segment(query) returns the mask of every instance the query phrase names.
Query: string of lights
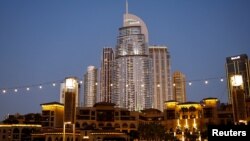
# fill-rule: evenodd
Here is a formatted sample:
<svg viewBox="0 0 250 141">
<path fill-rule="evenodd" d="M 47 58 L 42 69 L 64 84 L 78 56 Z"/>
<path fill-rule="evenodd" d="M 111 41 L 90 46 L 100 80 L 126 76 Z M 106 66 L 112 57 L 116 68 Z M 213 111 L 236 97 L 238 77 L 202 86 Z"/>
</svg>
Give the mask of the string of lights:
<svg viewBox="0 0 250 141">
<path fill-rule="evenodd" d="M 50 87 L 55 87 L 64 81 L 62 80 L 55 80 L 57 81 L 53 81 L 41 83 L 29 85 L 20 86 L 14 87 L 4 88 L 0 88 L 0 94 L 9 94 L 15 92 L 13 93 L 18 93 L 19 91 L 23 91 L 23 90 L 27 91 L 36 90 L 41 90 L 45 88 L 46 87 L 47 89 L 49 85 Z M 214 77 L 212 78 L 198 79 L 190 80 L 186 80 L 185 82 L 188 86 L 192 86 L 194 84 L 192 83 L 198 82 L 202 82 L 203 84 L 208 85 L 212 80 L 221 81 L 219 82 L 224 82 L 225 78 L 226 77 Z M 82 80 L 78 80 L 78 82 L 80 85 L 84 82 Z M 174 86 L 175 86 L 174 82 L 173 85 Z"/>
<path fill-rule="evenodd" d="M 225 78 L 226 77 L 213 77 L 213 78 L 199 79 L 192 80 L 188 80 L 186 81 L 190 87 L 193 83 L 194 82 L 204 82 L 204 84 L 208 84 L 210 81 L 215 80 L 219 80 L 220 82 L 224 82 Z"/>
<path fill-rule="evenodd" d="M 23 90 L 28 91 L 29 91 L 33 90 L 38 89 L 42 90 L 44 87 L 49 86 L 55 87 L 63 81 L 61 80 L 55 80 L 57 81 L 53 81 L 41 83 L 29 85 L 17 86 L 17 87 L 1 88 L 0 90 L 0 94 L 14 93 L 18 93 L 18 92 Z"/>
</svg>

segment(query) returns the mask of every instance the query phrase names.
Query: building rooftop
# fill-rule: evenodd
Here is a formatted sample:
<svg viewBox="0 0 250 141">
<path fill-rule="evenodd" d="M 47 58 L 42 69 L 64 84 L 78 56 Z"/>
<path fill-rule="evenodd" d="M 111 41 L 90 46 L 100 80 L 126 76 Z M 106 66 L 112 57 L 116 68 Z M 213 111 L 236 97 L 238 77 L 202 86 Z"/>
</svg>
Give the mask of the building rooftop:
<svg viewBox="0 0 250 141">
<path fill-rule="evenodd" d="M 209 98 L 205 98 L 202 100 L 218 100 L 218 98 L 212 97 L 207 97 Z"/>
<path fill-rule="evenodd" d="M 52 104 L 62 105 L 63 107 L 64 104 L 54 101 L 55 102 L 43 103 L 39 105 L 54 105 Z"/>
<path fill-rule="evenodd" d="M 181 105 L 194 104 L 201 104 L 198 102 L 182 102 L 184 103 L 180 103 L 177 105 Z"/>
</svg>

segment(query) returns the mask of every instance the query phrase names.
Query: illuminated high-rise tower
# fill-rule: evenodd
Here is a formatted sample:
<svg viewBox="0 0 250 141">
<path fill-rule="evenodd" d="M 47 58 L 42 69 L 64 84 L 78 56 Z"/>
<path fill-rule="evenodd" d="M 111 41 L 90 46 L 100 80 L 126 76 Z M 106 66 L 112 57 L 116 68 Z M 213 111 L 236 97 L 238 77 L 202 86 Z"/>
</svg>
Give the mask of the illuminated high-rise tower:
<svg viewBox="0 0 250 141">
<path fill-rule="evenodd" d="M 152 93 L 151 76 L 151 61 L 149 57 L 148 44 L 148 31 L 145 23 L 138 17 L 132 14 L 128 13 L 128 9 L 126 4 L 126 12 L 124 15 L 123 26 L 119 30 L 119 34 L 117 38 L 117 43 L 115 51 L 114 71 L 114 75 L 112 101 L 120 107 L 126 108 L 132 111 L 137 111 L 142 110 L 145 108 L 152 108 L 152 102 L 151 98 Z"/>
<path fill-rule="evenodd" d="M 60 103 L 63 104 L 64 104 L 65 100 L 65 89 L 66 85 L 65 87 L 65 82 L 62 82 L 60 85 Z M 75 101 L 76 99 L 75 103 L 76 105 L 74 106 L 79 107 L 80 105 L 80 90 L 81 86 L 80 83 L 77 83 L 76 96 Z"/>
<path fill-rule="evenodd" d="M 242 89 L 243 89 L 245 94 L 245 98 L 250 98 L 250 69 L 248 57 L 246 54 L 240 54 L 242 55 L 238 55 L 227 57 L 226 60 L 226 70 L 228 89 L 228 102 L 231 103 L 232 103 L 232 99 L 233 87 L 231 83 L 230 78 L 235 75 L 241 75 L 243 80 Z"/>
<path fill-rule="evenodd" d="M 97 79 L 97 73 L 98 69 L 94 66 L 88 66 L 87 71 L 84 75 L 84 104 L 83 102 L 85 108 L 86 107 L 91 107 L 96 103 L 97 95 L 97 84 L 98 86 Z"/>
<path fill-rule="evenodd" d="M 149 53 L 153 63 L 152 62 L 153 78 L 152 76 L 153 84 L 153 97 L 152 95 L 153 103 L 153 108 L 159 109 L 159 110 L 163 111 L 164 107 L 164 102 L 170 100 L 172 100 L 173 96 L 172 95 L 172 85 L 171 81 L 170 64 L 170 54 L 167 47 L 165 46 L 150 46 L 149 49 Z"/>
<path fill-rule="evenodd" d="M 77 93 L 78 86 L 77 79 L 74 77 L 69 77 L 65 79 L 64 96 L 65 94 L 64 103 L 64 122 L 69 122 L 74 123 L 75 121 L 75 110 L 76 106 L 75 101 Z"/>
<path fill-rule="evenodd" d="M 186 79 L 184 74 L 179 71 L 175 71 L 173 74 L 173 99 L 179 102 L 186 102 Z"/>
<path fill-rule="evenodd" d="M 102 56 L 101 71 L 100 83 L 101 95 L 101 101 L 106 102 L 111 102 L 111 92 L 112 82 L 111 84 L 112 76 L 112 65 L 114 58 L 114 53 L 112 48 L 103 48 Z"/>
<path fill-rule="evenodd" d="M 64 96 L 64 103 L 63 126 L 63 141 L 65 141 L 66 125 L 69 124 L 73 126 L 73 140 L 75 141 L 75 130 L 76 112 L 76 106 L 75 101 L 76 103 L 76 97 L 78 90 L 78 85 L 77 78 L 75 77 L 68 77 L 65 79 Z"/>
</svg>

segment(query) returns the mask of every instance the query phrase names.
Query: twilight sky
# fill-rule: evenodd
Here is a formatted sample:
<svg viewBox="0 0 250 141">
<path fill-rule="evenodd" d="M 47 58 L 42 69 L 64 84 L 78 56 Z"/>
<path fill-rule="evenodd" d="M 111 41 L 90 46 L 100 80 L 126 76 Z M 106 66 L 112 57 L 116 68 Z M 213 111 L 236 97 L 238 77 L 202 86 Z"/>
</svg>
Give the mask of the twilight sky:
<svg viewBox="0 0 250 141">
<path fill-rule="evenodd" d="M 89 65 L 93 65 L 100 68 L 101 54 L 103 47 L 115 47 L 118 33 L 118 28 L 122 26 L 123 15 L 125 11 L 125 0 L 73 0 L 69 1 L 57 0 L 0 0 L 0 7 L 0 105 L 0 121 L 5 115 L 18 113 L 23 114 L 41 112 L 40 104 L 55 101 L 59 101 L 59 83 L 69 76 L 75 76 L 81 80 Z M 222 102 L 227 102 L 227 91 L 226 80 L 220 83 L 220 78 L 225 78 L 225 65 L 226 57 L 245 53 L 250 57 L 250 0 L 129 0 L 129 12 L 138 16 L 146 23 L 149 33 L 149 45 L 164 45 L 168 47 L 171 57 L 171 72 L 178 70 L 185 74 L 187 80 L 192 82 L 191 86 L 187 85 L 187 95 L 188 101 L 194 101 L 198 102 L 204 98 L 211 97 L 217 97 Z M 43 88 L 38 88 L 38 84 L 42 84 Z M 27 86 L 31 89 L 29 91 L 25 90 Z M 58 85 L 52 86 L 53 81 Z M 208 79 L 208 84 L 203 83 Z M 84 99 L 81 94 L 81 101 Z M 14 92 L 15 87 L 18 91 Z M 6 93 L 2 92 L 6 89 Z"/>
</svg>

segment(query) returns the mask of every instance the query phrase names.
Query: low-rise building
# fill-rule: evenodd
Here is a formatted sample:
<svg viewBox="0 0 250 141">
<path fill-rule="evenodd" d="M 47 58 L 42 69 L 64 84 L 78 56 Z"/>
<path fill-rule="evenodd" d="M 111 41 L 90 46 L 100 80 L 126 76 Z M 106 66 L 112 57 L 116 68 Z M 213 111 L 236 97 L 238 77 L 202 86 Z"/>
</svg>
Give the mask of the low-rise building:
<svg viewBox="0 0 250 141">
<path fill-rule="evenodd" d="M 31 134 L 35 132 L 40 132 L 42 127 L 41 125 L 33 124 L 0 124 L 0 140 L 3 141 L 31 141 Z"/>
<path fill-rule="evenodd" d="M 166 101 L 164 105 L 164 112 L 156 109 L 146 109 L 139 111 L 130 111 L 127 109 L 117 107 L 116 104 L 104 102 L 97 103 L 92 107 L 76 107 L 76 119 L 75 128 L 76 126 L 75 136 L 73 136 L 73 127 L 69 125 L 66 126 L 65 141 L 70 140 L 74 138 L 78 141 L 89 140 L 129 140 L 143 136 L 141 127 L 148 127 L 144 125 L 161 125 L 156 128 L 163 128 L 164 132 L 172 135 L 180 139 L 184 137 L 187 134 L 194 134 L 200 136 L 202 132 L 206 132 L 208 124 L 215 124 L 220 125 L 233 124 L 233 119 L 232 106 L 228 104 L 221 104 L 217 98 L 206 98 L 199 102 L 188 102 L 180 103 L 176 101 Z M 42 111 L 40 125 L 7 124 L 0 126 L 0 138 L 4 141 L 6 141 L 10 139 L 14 141 L 20 141 L 24 138 L 36 141 L 62 141 L 63 137 L 63 114 L 64 104 L 56 102 L 47 103 L 41 104 Z M 24 131 L 31 128 L 31 134 L 25 136 Z M 34 121 L 31 115 L 28 121 Z"/>
</svg>

